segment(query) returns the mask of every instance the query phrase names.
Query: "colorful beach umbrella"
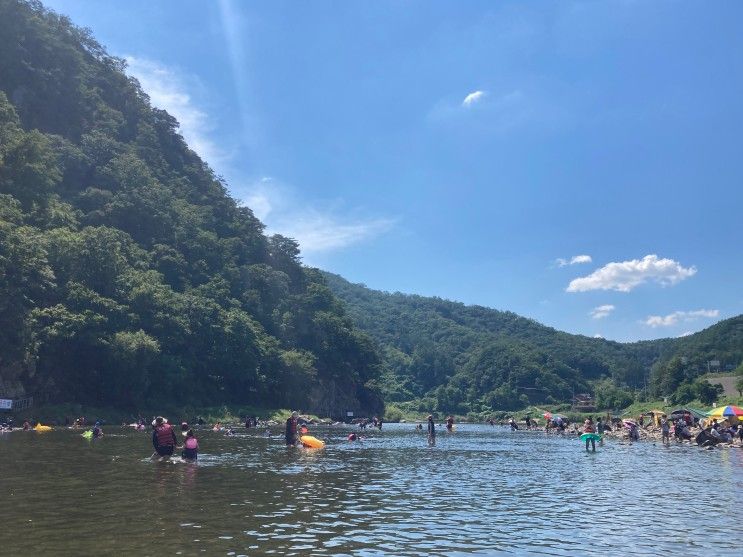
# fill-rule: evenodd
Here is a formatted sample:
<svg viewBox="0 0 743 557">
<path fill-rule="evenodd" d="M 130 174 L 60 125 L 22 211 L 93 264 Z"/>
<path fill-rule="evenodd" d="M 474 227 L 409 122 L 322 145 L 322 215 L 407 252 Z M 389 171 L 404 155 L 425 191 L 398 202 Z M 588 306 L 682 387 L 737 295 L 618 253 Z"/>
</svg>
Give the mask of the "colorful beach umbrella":
<svg viewBox="0 0 743 557">
<path fill-rule="evenodd" d="M 743 409 L 737 406 L 733 405 L 726 405 L 728 406 L 719 407 L 712 410 L 707 413 L 708 417 L 716 418 L 739 417 L 739 418 L 743 417 Z"/>
</svg>

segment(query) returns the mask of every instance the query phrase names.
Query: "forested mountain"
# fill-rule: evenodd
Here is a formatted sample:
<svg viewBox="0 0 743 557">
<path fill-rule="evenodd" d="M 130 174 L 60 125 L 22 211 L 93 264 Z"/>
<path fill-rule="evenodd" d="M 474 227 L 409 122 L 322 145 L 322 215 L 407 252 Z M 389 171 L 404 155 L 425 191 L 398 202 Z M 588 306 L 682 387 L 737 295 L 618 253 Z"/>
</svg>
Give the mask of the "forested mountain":
<svg viewBox="0 0 743 557">
<path fill-rule="evenodd" d="M 415 401 L 421 409 L 459 412 L 517 408 L 527 404 L 568 400 L 574 392 L 600 392 L 609 406 L 638 396 L 687 395 L 711 359 L 736 367 L 743 359 L 743 317 L 732 318 L 687 338 L 625 344 L 563 333 L 512 313 L 431 298 L 377 292 L 301 265 L 297 243 L 287 237 L 264 235 L 264 227 L 248 207 L 239 206 L 213 171 L 186 145 L 172 116 L 153 107 L 135 79 L 125 76 L 125 62 L 107 54 L 91 35 L 32 0 L 0 0 L 0 385 L 19 384 L 38 399 L 136 408 L 168 403 L 202 405 L 232 402 L 295 407 L 328 415 L 381 411 L 383 401 Z"/>
<path fill-rule="evenodd" d="M 664 339 L 626 344 L 561 332 L 512 313 L 435 298 L 375 291 L 358 284 L 353 284 L 336 275 L 324 273 L 330 288 L 345 303 L 355 324 L 374 338 L 383 356 L 382 389 L 386 400 L 391 402 L 414 401 L 421 407 L 460 412 L 519 408 L 526 405 L 569 400 L 574 393 L 602 391 L 603 403 L 610 406 L 629 404 L 634 396 L 671 396 L 680 385 L 707 371 L 706 362 L 713 358 L 735 366 L 743 360 L 743 316 L 727 320 L 696 334 L 678 339 Z M 686 374 L 669 381 L 669 364 L 684 356 Z"/>
<path fill-rule="evenodd" d="M 369 339 L 355 328 L 319 273 L 301 266 L 297 243 L 279 235 L 267 237 L 259 220 L 227 194 L 226 186 L 180 137 L 177 122 L 167 112 L 152 107 L 137 81 L 124 75 L 125 62 L 110 55 L 85 31 L 34 1 L 0 0 L 0 378 L 20 383 L 39 399 L 138 407 L 164 402 L 204 404 L 234 402 L 297 407 L 334 416 L 347 410 L 379 411 L 382 403 L 373 383 L 379 372 L 378 358 Z"/>
</svg>

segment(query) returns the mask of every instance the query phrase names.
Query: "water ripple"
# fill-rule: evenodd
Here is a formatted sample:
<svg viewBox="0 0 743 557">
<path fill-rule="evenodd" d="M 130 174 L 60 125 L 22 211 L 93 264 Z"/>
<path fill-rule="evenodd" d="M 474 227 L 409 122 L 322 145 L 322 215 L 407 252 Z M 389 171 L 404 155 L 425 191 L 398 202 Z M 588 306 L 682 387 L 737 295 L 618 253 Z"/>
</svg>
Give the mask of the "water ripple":
<svg viewBox="0 0 743 557">
<path fill-rule="evenodd" d="M 322 452 L 285 448 L 280 437 L 269 438 L 249 432 L 230 437 L 209 431 L 198 431 L 202 451 L 198 464 L 154 463 L 147 458 L 149 437 L 129 430 L 89 444 L 72 432 L 56 431 L 44 436 L 19 432 L 2 437 L 1 466 L 0 547 L 9 554 L 108 555 L 157 553 L 251 555 L 509 555 L 529 553 L 539 555 L 617 555 L 737 553 L 737 516 L 726 511 L 739 508 L 743 489 L 743 452 L 739 448 L 705 451 L 689 446 L 608 443 L 595 454 L 586 454 L 577 439 L 479 426 L 459 426 L 455 434 L 440 433 L 436 448 L 428 448 L 425 436 L 408 425 L 389 425 L 381 432 L 365 432 L 360 443 L 346 442 L 347 428 L 319 428 L 312 432 L 329 442 Z M 713 502 L 721 511 L 714 515 L 714 528 L 708 527 L 706 510 Z M 699 476 L 714 486 L 712 496 L 700 489 Z"/>
</svg>

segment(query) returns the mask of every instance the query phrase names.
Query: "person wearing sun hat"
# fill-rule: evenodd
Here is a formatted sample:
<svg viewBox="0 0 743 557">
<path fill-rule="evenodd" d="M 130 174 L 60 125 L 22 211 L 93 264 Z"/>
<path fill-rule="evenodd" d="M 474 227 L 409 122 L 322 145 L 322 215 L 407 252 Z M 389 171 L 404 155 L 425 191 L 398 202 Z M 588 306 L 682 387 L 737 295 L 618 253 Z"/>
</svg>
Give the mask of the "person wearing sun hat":
<svg viewBox="0 0 743 557">
<path fill-rule="evenodd" d="M 167 458 L 171 457 L 177 445 L 177 439 L 176 434 L 171 425 L 162 416 L 158 416 L 155 420 L 155 425 L 152 437 L 152 442 L 156 453 L 151 456 L 154 458 L 160 457 Z"/>
</svg>

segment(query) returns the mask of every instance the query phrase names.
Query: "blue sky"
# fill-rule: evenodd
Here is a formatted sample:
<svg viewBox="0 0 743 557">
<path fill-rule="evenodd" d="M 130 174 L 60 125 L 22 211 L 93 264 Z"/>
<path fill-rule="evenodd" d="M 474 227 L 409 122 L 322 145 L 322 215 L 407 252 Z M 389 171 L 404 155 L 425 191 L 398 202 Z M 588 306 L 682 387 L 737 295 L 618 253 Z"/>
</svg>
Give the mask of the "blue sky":
<svg viewBox="0 0 743 557">
<path fill-rule="evenodd" d="M 301 244 L 305 261 L 376 289 L 431 295 L 513 311 L 562 330 L 623 341 L 682 335 L 743 312 L 742 261 L 743 157 L 740 150 L 743 119 L 743 2 L 653 2 L 257 2 L 217 1 L 107 2 L 55 0 L 45 4 L 90 28 L 111 53 L 125 58 L 155 103 L 181 119 L 183 136 L 228 182 L 233 195 L 249 205 L 272 231 L 295 237 Z"/>
</svg>

